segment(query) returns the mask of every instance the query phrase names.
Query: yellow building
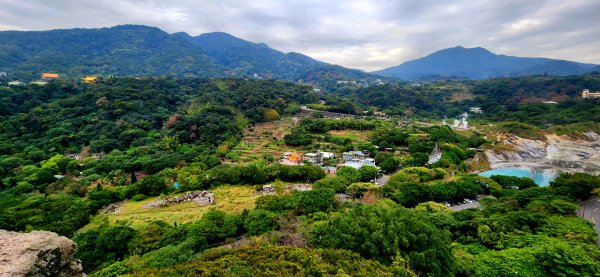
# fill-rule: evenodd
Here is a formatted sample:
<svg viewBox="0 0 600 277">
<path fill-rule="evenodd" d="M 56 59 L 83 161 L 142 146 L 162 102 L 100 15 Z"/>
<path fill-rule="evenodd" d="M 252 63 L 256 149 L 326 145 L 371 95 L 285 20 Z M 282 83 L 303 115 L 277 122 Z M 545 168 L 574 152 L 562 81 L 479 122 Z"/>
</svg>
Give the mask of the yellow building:
<svg viewBox="0 0 600 277">
<path fill-rule="evenodd" d="M 92 83 L 96 81 L 97 79 L 97 77 L 95 76 L 87 76 L 83 78 L 82 77 L 82 81 L 85 83 Z"/>
<path fill-rule="evenodd" d="M 42 73 L 41 75 L 41 79 L 46 80 L 52 79 L 56 79 L 60 78 L 60 75 L 55 73 Z"/>
</svg>

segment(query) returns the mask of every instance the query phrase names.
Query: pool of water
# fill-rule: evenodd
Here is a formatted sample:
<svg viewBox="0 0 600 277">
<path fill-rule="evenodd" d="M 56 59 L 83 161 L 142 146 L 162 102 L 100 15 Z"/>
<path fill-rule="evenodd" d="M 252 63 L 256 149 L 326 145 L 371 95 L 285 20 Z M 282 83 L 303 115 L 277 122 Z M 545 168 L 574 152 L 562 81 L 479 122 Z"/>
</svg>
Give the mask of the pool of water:
<svg viewBox="0 0 600 277">
<path fill-rule="evenodd" d="M 486 177 L 489 177 L 493 175 L 499 175 L 521 177 L 526 177 L 534 180 L 534 182 L 540 186 L 548 186 L 550 182 L 556 178 L 556 173 L 550 170 L 546 170 L 537 172 L 533 172 L 530 168 L 499 168 L 480 173 L 479 175 Z"/>
</svg>

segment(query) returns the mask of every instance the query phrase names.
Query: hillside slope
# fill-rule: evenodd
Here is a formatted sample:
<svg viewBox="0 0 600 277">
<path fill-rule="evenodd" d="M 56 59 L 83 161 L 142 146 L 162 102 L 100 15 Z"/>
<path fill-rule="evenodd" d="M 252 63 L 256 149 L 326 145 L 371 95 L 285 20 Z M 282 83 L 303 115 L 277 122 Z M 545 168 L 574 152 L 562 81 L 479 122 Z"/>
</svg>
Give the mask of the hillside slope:
<svg viewBox="0 0 600 277">
<path fill-rule="evenodd" d="M 110 28 L 57 30 L 37 32 L 20 32 L 14 31 L 0 32 L 0 71 L 5 71 L 18 78 L 25 78 L 45 71 L 56 72 L 72 77 L 88 74 L 125 75 L 160 75 L 199 76 L 206 77 L 220 75 L 223 69 L 204 53 L 183 37 L 170 35 L 157 28 L 132 25 L 126 25 Z"/>
<path fill-rule="evenodd" d="M 184 33 L 169 34 L 157 28 L 138 25 L 124 25 L 109 28 L 93 29 L 72 29 L 32 32 L 10 31 L 0 32 L 0 71 L 9 73 L 12 79 L 21 79 L 30 80 L 38 77 L 40 72 L 56 72 L 68 77 L 78 77 L 91 74 L 127 76 L 149 76 L 208 77 L 255 77 L 314 82 L 324 82 L 338 79 L 351 80 L 374 77 L 362 71 L 324 63 L 298 53 L 284 53 L 271 48 L 265 44 L 249 42 L 225 33 L 209 33 L 194 37 Z"/>
</svg>

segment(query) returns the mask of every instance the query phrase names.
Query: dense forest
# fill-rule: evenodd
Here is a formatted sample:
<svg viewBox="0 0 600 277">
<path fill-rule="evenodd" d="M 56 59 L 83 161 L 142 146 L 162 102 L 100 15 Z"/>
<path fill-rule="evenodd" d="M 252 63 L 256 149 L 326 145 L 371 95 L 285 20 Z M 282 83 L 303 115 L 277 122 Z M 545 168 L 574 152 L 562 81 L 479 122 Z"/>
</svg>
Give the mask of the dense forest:
<svg viewBox="0 0 600 277">
<path fill-rule="evenodd" d="M 162 142 L 167 144 L 170 138 L 175 138 L 182 143 L 217 145 L 232 137 L 239 137 L 246 124 L 265 121 L 268 114 L 281 115 L 293 113 L 299 109 L 299 105 L 316 102 L 318 97 L 308 88 L 278 81 L 249 81 L 229 79 L 211 80 L 185 79 L 152 79 L 138 80 L 126 78 L 122 79 L 109 79 L 90 86 L 67 81 L 56 81 L 42 87 L 36 86 L 1 88 L 1 140 L 0 153 L 7 155 L 18 153 L 36 153 L 42 157 L 58 153 L 79 153 L 83 147 L 89 147 L 92 152 L 109 152 L 114 149 L 126 150 L 133 146 L 154 146 Z M 38 163 L 41 158 L 25 155 L 21 158 Z"/>
<path fill-rule="evenodd" d="M 89 214 L 123 195 L 99 193 L 101 200 L 90 196 L 84 200 L 74 197 L 86 195 L 86 188 L 91 182 L 108 175 L 118 184 L 136 183 L 134 172 L 141 171 L 150 174 L 187 162 L 212 168 L 221 162 L 215 155 L 217 146 L 239 139 L 246 124 L 271 120 L 275 117 L 296 112 L 301 104 L 312 103 L 317 99 L 310 88 L 277 81 L 249 81 L 228 79 L 212 80 L 184 79 L 151 79 L 139 80 L 126 78 L 106 80 L 90 86 L 67 81 L 56 81 L 42 87 L 33 85 L 25 87 L 2 88 L 2 116 L 0 143 L 0 171 L 2 187 L 21 195 L 34 191 L 50 192 L 48 198 L 42 194 L 31 198 L 22 198 L 3 195 L 5 208 L 39 196 L 39 205 L 46 201 L 51 207 L 56 201 L 63 204 L 41 210 L 35 210 L 35 214 L 46 214 L 32 223 L 17 223 L 11 218 L 2 218 L 1 228 L 21 230 L 44 227 L 67 235 L 87 223 Z M 69 224 L 62 225 L 60 218 L 72 212 L 82 212 L 78 221 L 67 216 Z M 64 154 L 81 154 L 81 161 L 68 159 Z M 62 175 L 81 176 L 76 183 Z M 56 199 L 51 194 L 64 191 L 68 193 Z M 101 153 L 103 159 L 92 159 L 93 153 Z M 3 209 L 3 215 L 10 210 Z"/>
<path fill-rule="evenodd" d="M 547 187 L 540 187 L 527 178 L 493 176 L 488 178 L 469 173 L 466 163 L 489 141 L 479 132 L 459 132 L 446 126 L 421 125 L 403 121 L 427 119 L 462 113 L 468 107 L 481 104 L 486 112 L 473 118 L 483 121 L 521 121 L 542 129 L 597 121 L 598 103 L 576 98 L 582 87 L 598 90 L 597 75 L 557 78 L 553 87 L 535 77 L 469 82 L 424 84 L 419 86 L 395 84 L 317 93 L 311 87 L 289 82 L 235 79 L 109 78 L 90 84 L 58 79 L 43 86 L 0 86 L 0 228 L 15 231 L 49 230 L 72 238 L 78 245 L 77 257 L 91 276 L 173 276 L 190 275 L 223 276 L 548 276 L 599 276 L 600 253 L 592 224 L 574 215 L 578 202 L 599 194 L 600 177 L 583 173 L 562 174 Z M 234 212 L 211 207 L 196 220 L 172 221 L 155 220 L 137 226 L 130 219 L 109 221 L 100 211 L 115 203 L 140 204 L 193 191 L 211 191 L 230 186 L 262 191 L 267 184 L 274 188 L 273 194 L 257 194 L 251 205 Z M 269 152 L 247 162 L 231 158 L 241 140 L 260 124 L 291 121 L 281 140 L 271 136 L 263 142 L 301 151 L 361 152 L 370 155 L 378 166 L 341 167 L 333 175 L 312 164 L 282 165 Z M 481 208 L 453 211 L 448 206 L 479 198 Z M 556 104 L 527 103 L 530 97 L 549 99 L 557 95 L 568 97 Z M 345 113 L 343 118 L 327 118 L 322 111 L 307 111 L 304 106 Z M 310 184 L 313 190 L 287 190 L 286 184 Z M 429 164 L 430 154 L 437 147 L 444 152 L 438 160 Z M 383 186 L 375 183 L 381 169 L 390 178 Z M 466 92 L 475 96 L 461 101 L 451 100 L 454 94 Z M 372 116 L 377 109 L 397 117 L 377 118 Z M 335 166 L 336 159 L 329 159 L 323 165 Z M 505 97 L 492 104 L 496 93 Z M 535 114 L 539 124 L 526 118 Z M 524 92 L 516 93 L 515 87 L 524 87 Z"/>
</svg>

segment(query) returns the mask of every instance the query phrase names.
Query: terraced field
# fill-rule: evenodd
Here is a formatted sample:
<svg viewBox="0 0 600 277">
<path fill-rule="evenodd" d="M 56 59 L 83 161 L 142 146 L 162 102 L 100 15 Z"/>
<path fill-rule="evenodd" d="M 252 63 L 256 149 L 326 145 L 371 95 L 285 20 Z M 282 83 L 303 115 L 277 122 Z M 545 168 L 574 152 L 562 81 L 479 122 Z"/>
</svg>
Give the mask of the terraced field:
<svg viewBox="0 0 600 277">
<path fill-rule="evenodd" d="M 294 151 L 295 149 L 286 145 L 283 141 L 283 137 L 289 132 L 293 124 L 293 118 L 284 118 L 284 119 L 276 121 L 257 124 L 249 127 L 244 130 L 244 136 L 242 140 L 233 150 L 238 152 L 240 156 L 240 162 L 250 162 L 266 154 L 271 155 L 276 159 L 282 156 L 282 153 L 288 151 Z"/>
</svg>

